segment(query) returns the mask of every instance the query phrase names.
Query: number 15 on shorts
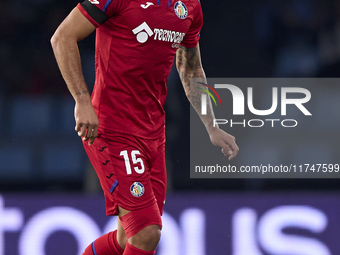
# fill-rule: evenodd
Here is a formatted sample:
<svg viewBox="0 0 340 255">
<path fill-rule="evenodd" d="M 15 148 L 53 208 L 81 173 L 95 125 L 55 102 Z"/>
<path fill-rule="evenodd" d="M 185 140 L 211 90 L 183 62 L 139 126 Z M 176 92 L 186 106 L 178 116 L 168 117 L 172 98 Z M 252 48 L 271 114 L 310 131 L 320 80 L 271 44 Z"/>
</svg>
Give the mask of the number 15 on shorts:
<svg viewBox="0 0 340 255">
<path fill-rule="evenodd" d="M 140 150 L 132 150 L 131 153 L 131 161 L 133 165 L 139 165 L 134 167 L 134 171 L 139 174 L 145 173 L 144 172 L 145 169 L 144 164 L 142 158 L 137 158 L 137 154 L 138 155 L 142 154 L 138 151 Z M 123 156 L 125 163 L 126 170 L 127 174 L 128 175 L 132 174 L 132 171 L 130 162 L 130 158 L 127 150 L 125 150 L 120 152 L 120 156 Z"/>
</svg>

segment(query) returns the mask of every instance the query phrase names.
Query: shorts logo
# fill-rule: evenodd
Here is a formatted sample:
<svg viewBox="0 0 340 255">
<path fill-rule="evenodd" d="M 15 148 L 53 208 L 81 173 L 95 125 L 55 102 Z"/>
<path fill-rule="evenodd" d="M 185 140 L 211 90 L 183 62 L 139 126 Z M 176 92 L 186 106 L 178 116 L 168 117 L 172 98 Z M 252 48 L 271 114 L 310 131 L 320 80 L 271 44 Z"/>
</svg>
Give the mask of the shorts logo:
<svg viewBox="0 0 340 255">
<path fill-rule="evenodd" d="M 93 4 L 99 4 L 99 1 L 95 0 L 88 0 Z"/>
<path fill-rule="evenodd" d="M 174 10 L 176 15 L 181 19 L 185 19 L 187 17 L 188 13 L 187 6 L 186 8 L 185 4 L 180 1 L 178 1 L 174 6 Z"/>
<path fill-rule="evenodd" d="M 131 185 L 130 190 L 131 194 L 135 197 L 141 197 L 144 193 L 145 190 L 143 185 L 142 184 L 138 182 L 135 182 Z"/>
</svg>

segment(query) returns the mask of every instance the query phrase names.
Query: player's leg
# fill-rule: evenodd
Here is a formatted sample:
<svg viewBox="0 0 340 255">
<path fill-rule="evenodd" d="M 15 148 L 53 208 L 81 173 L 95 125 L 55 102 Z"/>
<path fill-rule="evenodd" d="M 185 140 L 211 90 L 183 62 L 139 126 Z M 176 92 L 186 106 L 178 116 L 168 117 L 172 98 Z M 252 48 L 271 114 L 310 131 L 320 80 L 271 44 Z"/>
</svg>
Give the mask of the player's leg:
<svg viewBox="0 0 340 255">
<path fill-rule="evenodd" d="M 114 136 L 110 134 L 110 136 L 102 136 L 91 146 L 84 144 L 85 149 L 91 161 L 94 166 L 104 191 L 106 203 L 106 214 L 111 215 L 118 214 L 118 205 L 130 210 L 121 215 L 120 219 L 128 240 L 126 244 L 125 251 L 125 255 L 153 254 L 160 237 L 161 221 L 159 210 L 155 202 L 156 201 L 151 184 L 149 171 L 152 152 L 150 150 L 150 146 L 147 141 L 130 136 L 118 134 Z M 120 248 L 124 246 L 125 238 L 119 226 L 118 227 L 118 242 Z M 98 241 L 95 241 L 92 247 L 96 248 Z M 105 246 L 110 247 L 103 242 L 100 242 Z"/>
<path fill-rule="evenodd" d="M 161 219 L 158 207 L 156 203 L 145 208 L 139 210 L 133 211 L 124 210 L 123 208 L 119 207 L 119 216 L 126 233 L 128 239 L 123 255 L 150 255 L 154 254 L 157 246 L 160 239 L 161 231 Z"/>
<path fill-rule="evenodd" d="M 151 212 L 155 212 L 154 219 L 158 218 L 160 223 L 156 224 L 147 226 L 134 235 L 130 237 L 130 233 L 128 233 L 128 240 L 127 245 L 124 252 L 124 255 L 150 254 L 154 254 L 156 248 L 160 238 L 161 222 L 160 216 L 162 215 L 165 201 L 166 191 L 167 178 L 166 174 L 165 153 L 165 135 L 162 137 L 152 142 L 152 146 L 150 145 L 152 153 L 152 159 L 150 162 L 150 179 L 156 202 L 152 208 L 146 209 L 147 214 L 151 219 L 150 214 Z M 129 211 L 120 209 L 123 214 L 124 215 Z M 137 215 L 141 216 L 143 213 L 137 211 Z"/>
<path fill-rule="evenodd" d="M 160 240 L 162 224 L 161 219 L 161 211 L 162 211 L 165 198 L 166 177 L 164 153 L 164 148 L 160 144 L 159 140 L 135 139 L 139 143 L 139 147 L 141 154 L 138 154 L 143 161 L 146 168 L 144 174 L 129 174 L 133 176 L 132 180 L 136 179 L 145 185 L 145 193 L 140 197 L 132 192 L 133 188 L 138 187 L 139 183 L 134 183 L 130 188 L 130 193 L 125 200 L 134 199 L 135 203 L 144 203 L 141 201 L 146 200 L 151 205 L 132 208 L 134 210 L 128 210 L 122 206 L 119 209 L 119 216 L 127 237 L 128 241 L 125 248 L 124 255 L 154 254 L 159 241 Z M 152 175 L 149 173 L 152 173 L 154 166 L 161 168 L 157 165 L 162 165 L 161 170 L 162 174 L 156 176 L 159 183 L 155 185 L 162 190 L 156 194 L 151 182 Z M 158 206 L 157 199 L 159 199 L 162 206 Z M 133 166 L 140 169 L 141 166 L 137 164 Z M 153 200 L 149 200 L 148 195 L 152 195 Z M 163 156 L 159 155 L 158 151 L 162 151 Z M 160 158 L 159 161 L 155 159 Z"/>
</svg>

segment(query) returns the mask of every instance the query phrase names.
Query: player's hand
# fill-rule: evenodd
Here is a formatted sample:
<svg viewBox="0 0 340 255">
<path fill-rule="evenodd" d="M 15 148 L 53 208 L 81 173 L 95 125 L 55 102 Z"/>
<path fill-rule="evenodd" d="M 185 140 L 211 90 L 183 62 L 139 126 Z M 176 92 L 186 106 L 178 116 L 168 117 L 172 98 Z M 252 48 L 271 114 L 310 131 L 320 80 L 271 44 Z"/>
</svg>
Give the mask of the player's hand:
<svg viewBox="0 0 340 255">
<path fill-rule="evenodd" d="M 90 140 L 88 144 L 92 145 L 96 137 L 97 137 L 99 121 L 95 112 L 92 104 L 90 100 L 89 101 L 83 102 L 76 102 L 74 115 L 75 113 L 75 119 L 76 123 L 75 130 L 76 131 L 78 132 L 78 136 L 83 137 L 83 140 L 86 141 Z"/>
<path fill-rule="evenodd" d="M 235 137 L 227 133 L 221 129 L 219 128 L 215 128 L 209 133 L 210 139 L 213 145 L 218 146 L 222 148 L 222 153 L 227 157 L 229 157 L 229 160 L 235 158 L 239 151 L 239 149 L 235 141 Z"/>
</svg>

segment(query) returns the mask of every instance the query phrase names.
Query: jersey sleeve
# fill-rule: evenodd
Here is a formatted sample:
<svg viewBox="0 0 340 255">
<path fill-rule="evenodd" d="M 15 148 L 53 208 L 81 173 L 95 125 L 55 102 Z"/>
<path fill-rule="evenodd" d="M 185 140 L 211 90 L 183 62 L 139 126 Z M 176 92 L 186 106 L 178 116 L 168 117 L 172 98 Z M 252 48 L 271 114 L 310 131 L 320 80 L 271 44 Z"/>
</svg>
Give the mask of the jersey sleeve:
<svg viewBox="0 0 340 255">
<path fill-rule="evenodd" d="M 111 17 L 116 15 L 124 9 L 127 1 L 125 0 L 86 0 L 83 2 L 78 4 L 77 6 L 78 8 L 81 12 L 95 27 L 99 27 L 101 25 L 108 19 Z"/>
<path fill-rule="evenodd" d="M 200 36 L 200 32 L 202 28 L 203 24 L 203 15 L 201 6 L 198 0 L 197 3 L 195 7 L 195 11 L 193 21 L 181 44 L 183 46 L 187 48 L 193 48 L 197 46 Z"/>
</svg>

